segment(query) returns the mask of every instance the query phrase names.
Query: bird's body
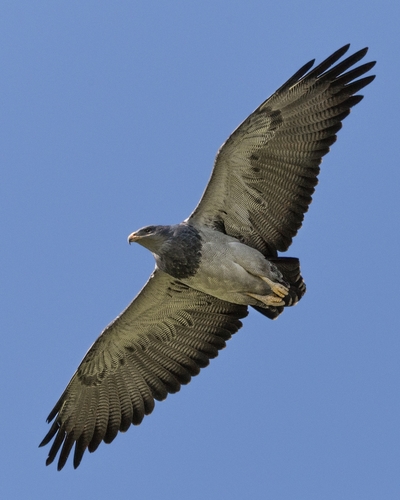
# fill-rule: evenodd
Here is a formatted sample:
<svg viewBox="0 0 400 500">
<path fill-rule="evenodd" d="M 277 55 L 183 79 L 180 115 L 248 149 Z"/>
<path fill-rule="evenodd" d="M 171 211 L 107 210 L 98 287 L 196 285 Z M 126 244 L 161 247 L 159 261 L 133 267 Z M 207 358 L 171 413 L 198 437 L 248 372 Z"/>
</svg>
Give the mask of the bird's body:
<svg viewBox="0 0 400 500">
<path fill-rule="evenodd" d="M 337 63 L 348 50 L 348 44 L 337 51 L 312 70 L 314 60 L 306 64 L 250 115 L 231 135 L 219 150 L 209 183 L 196 209 L 183 223 L 170 226 L 148 226 L 129 235 L 129 242 L 138 242 L 152 252 L 156 261 L 156 269 L 143 289 L 127 308 L 106 328 L 88 351 L 68 385 L 48 417 L 48 422 L 54 421 L 41 446 L 53 441 L 46 464 L 51 464 L 59 451 L 58 470 L 63 468 L 74 445 L 74 467 L 78 466 L 86 449 L 93 453 L 102 441 L 107 443 L 152 412 L 156 400 L 162 400 L 185 384 L 214 358 L 238 329 L 250 306 L 273 320 L 287 307 L 296 304 L 306 292 L 298 259 L 277 255 L 287 250 L 300 227 L 316 186 L 321 160 L 335 141 L 343 120 L 363 97 L 355 94 L 373 80 L 374 76 L 361 77 L 375 65 L 371 62 L 352 68 L 368 52 L 365 48 Z"/>
<path fill-rule="evenodd" d="M 130 242 L 135 241 L 150 249 L 155 257 L 157 268 L 167 273 L 192 288 L 215 297 L 235 304 L 265 306 L 265 302 L 270 301 L 270 305 L 281 306 L 285 305 L 279 290 L 287 285 L 282 274 L 276 265 L 269 261 L 261 252 L 241 242 L 237 239 L 206 226 L 197 228 L 186 222 L 172 226 L 150 226 L 151 233 L 147 233 L 148 227 L 142 229 L 128 237 Z M 255 299 L 254 295 L 265 297 L 265 301 Z M 274 285 L 277 285 L 278 295 L 274 292 Z M 148 242 L 153 238 L 153 243 Z"/>
</svg>

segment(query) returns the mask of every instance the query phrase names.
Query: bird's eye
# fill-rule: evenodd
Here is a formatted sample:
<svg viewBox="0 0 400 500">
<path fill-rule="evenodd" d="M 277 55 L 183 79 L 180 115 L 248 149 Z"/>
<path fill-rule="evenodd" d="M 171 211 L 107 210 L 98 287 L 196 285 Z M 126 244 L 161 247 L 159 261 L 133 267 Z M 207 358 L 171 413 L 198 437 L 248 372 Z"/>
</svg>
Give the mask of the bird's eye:
<svg viewBox="0 0 400 500">
<path fill-rule="evenodd" d="M 146 228 L 146 233 L 148 234 L 152 232 L 152 229 L 150 228 Z"/>
</svg>

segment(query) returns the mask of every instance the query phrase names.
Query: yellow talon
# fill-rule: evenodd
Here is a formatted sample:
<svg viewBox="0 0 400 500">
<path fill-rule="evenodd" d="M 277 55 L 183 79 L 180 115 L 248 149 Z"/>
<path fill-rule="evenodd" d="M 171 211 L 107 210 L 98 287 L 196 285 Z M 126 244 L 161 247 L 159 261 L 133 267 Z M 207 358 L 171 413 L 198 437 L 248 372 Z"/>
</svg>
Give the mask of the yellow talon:
<svg viewBox="0 0 400 500">
<path fill-rule="evenodd" d="M 274 307 L 280 306 L 284 306 L 285 304 L 283 300 L 279 297 L 275 295 L 260 295 L 249 293 L 247 293 L 248 296 L 252 297 L 268 306 L 276 306 Z"/>
<path fill-rule="evenodd" d="M 286 296 L 288 293 L 288 288 L 283 285 L 279 283 L 274 283 L 273 281 L 266 277 L 260 276 L 262 280 L 266 282 L 270 287 L 273 293 L 282 298 Z"/>
</svg>

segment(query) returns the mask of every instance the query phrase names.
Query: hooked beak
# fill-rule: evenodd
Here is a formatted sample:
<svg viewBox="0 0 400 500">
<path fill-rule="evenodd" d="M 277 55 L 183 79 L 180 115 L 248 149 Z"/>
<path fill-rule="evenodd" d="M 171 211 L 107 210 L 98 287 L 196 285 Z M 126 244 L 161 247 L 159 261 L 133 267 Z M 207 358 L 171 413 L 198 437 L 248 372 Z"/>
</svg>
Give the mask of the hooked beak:
<svg viewBox="0 0 400 500">
<path fill-rule="evenodd" d="M 134 232 L 132 233 L 128 236 L 128 242 L 130 245 L 133 241 L 134 242 L 138 241 L 141 237 L 135 234 L 137 233 Z"/>
</svg>

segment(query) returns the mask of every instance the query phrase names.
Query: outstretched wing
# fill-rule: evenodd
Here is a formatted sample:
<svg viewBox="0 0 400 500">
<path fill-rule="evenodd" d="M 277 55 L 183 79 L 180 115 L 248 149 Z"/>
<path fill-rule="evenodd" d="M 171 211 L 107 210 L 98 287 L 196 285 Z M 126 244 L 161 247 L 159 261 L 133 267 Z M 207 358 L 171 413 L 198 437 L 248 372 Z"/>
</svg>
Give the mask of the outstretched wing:
<svg viewBox="0 0 400 500">
<path fill-rule="evenodd" d="M 241 327 L 240 319 L 247 315 L 247 307 L 225 302 L 190 288 L 157 269 L 138 296 L 118 318 L 107 327 L 88 351 L 64 392 L 48 417 L 48 422 L 56 419 L 40 446 L 44 446 L 54 438 L 46 464 L 52 463 L 61 447 L 58 466 L 61 471 L 75 443 L 74 468 L 78 466 L 86 449 L 93 453 L 102 441 L 109 443 L 114 439 L 119 431 L 125 432 L 131 424 L 139 425 L 144 416 L 151 413 L 154 407 L 154 400 L 164 400 L 168 394 L 179 391 L 181 384 L 185 384 L 214 358 L 225 345 L 225 341 Z"/>
<path fill-rule="evenodd" d="M 367 63 L 346 71 L 366 55 L 367 47 L 332 67 L 349 50 L 347 44 L 309 72 L 314 62 L 309 62 L 296 73 L 279 89 L 253 112 L 232 134 L 218 152 L 210 180 L 201 200 L 188 220 L 210 226 L 239 239 L 268 256 L 276 255 L 276 251 L 286 251 L 300 227 L 312 198 L 322 158 L 336 139 L 336 134 L 342 126 L 341 122 L 349 113 L 351 107 L 361 101 L 362 95 L 353 95 L 371 82 L 375 76 L 369 76 L 356 80 L 372 68 L 376 62 Z"/>
</svg>

